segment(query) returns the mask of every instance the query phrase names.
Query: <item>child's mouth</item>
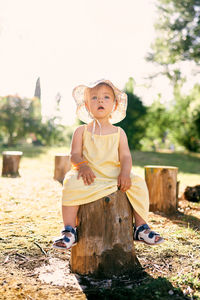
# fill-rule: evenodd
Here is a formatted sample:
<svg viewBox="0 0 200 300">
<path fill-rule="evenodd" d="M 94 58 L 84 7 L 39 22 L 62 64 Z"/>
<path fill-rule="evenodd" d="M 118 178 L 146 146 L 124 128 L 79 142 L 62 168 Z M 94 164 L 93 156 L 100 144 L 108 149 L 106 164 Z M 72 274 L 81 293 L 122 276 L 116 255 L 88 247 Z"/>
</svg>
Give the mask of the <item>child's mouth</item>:
<svg viewBox="0 0 200 300">
<path fill-rule="evenodd" d="M 97 108 L 99 109 L 97 110 L 103 110 L 105 108 L 101 106 Z"/>
</svg>

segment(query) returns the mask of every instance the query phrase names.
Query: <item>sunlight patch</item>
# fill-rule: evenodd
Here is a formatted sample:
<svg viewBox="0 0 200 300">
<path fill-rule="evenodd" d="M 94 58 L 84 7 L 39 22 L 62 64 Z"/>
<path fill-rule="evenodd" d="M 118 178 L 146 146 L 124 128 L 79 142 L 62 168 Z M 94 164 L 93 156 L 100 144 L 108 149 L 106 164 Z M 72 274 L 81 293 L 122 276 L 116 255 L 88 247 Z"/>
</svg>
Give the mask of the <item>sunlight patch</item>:
<svg viewBox="0 0 200 300">
<path fill-rule="evenodd" d="M 35 269 L 35 274 L 37 274 L 41 282 L 58 286 L 60 286 L 82 290 L 81 286 L 80 286 L 76 277 L 74 274 L 70 273 L 69 268 L 69 263 L 70 262 L 55 258 L 51 258 L 49 259 L 49 263 L 48 265 L 44 265 L 40 267 Z"/>
</svg>

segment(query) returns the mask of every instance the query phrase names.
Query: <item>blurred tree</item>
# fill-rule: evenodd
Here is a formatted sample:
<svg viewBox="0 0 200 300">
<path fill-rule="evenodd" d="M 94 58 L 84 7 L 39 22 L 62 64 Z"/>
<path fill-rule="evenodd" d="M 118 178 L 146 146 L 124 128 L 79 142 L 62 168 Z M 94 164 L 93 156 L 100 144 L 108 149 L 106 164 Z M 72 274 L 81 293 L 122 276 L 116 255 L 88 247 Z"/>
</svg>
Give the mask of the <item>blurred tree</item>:
<svg viewBox="0 0 200 300">
<path fill-rule="evenodd" d="M 37 78 L 39 79 L 37 79 L 35 88 L 34 97 L 38 97 L 36 98 L 41 99 L 41 90 L 40 81 L 40 77 Z"/>
<path fill-rule="evenodd" d="M 55 97 L 55 100 L 54 115 L 50 117 L 48 117 L 40 123 L 35 133 L 35 141 L 33 141 L 33 144 L 38 145 L 47 145 L 51 146 L 57 144 L 61 145 L 65 143 L 70 143 L 70 139 L 72 134 L 71 130 L 65 126 L 61 124 L 60 107 L 61 98 L 62 98 L 61 94 L 58 92 Z"/>
<path fill-rule="evenodd" d="M 41 123 L 36 132 L 36 138 L 38 138 L 34 142 L 35 145 L 49 145 L 49 146 L 57 144 L 62 144 L 64 141 L 63 130 L 64 132 L 64 126 L 60 124 L 57 123 L 56 118 L 57 117 L 54 117 L 47 119 L 45 122 Z"/>
<path fill-rule="evenodd" d="M 171 120 L 173 125 L 173 129 L 172 134 L 175 139 L 180 145 L 184 146 L 187 150 L 195 152 L 200 151 L 200 104 L 199 100 L 200 94 L 200 85 L 196 84 L 191 91 L 189 95 L 182 95 L 178 87 L 176 90 L 176 103 L 172 106 L 171 113 Z"/>
<path fill-rule="evenodd" d="M 134 92 L 134 88 L 135 82 L 133 78 L 131 76 L 125 85 L 125 88 L 123 89 L 127 92 L 125 93 L 133 94 Z"/>
<path fill-rule="evenodd" d="M 158 35 L 152 47 L 152 52 L 149 54 L 148 59 L 157 63 L 163 66 L 168 66 L 177 62 L 187 60 L 193 61 L 199 65 L 200 59 L 200 0 L 157 0 L 158 6 L 159 18 L 157 23 L 155 26 Z"/>
<path fill-rule="evenodd" d="M 142 144 L 147 145 L 153 149 L 153 150 L 157 150 L 157 148 L 163 148 L 167 147 L 166 143 L 166 139 L 171 127 L 171 123 L 170 121 L 171 117 L 169 112 L 166 108 L 165 105 L 160 102 L 161 95 L 158 95 L 158 99 L 152 103 L 154 104 L 147 108 L 146 125 L 146 132 L 145 136 L 142 140 Z"/>
<path fill-rule="evenodd" d="M 37 98 L 31 99 L 25 98 L 21 98 L 18 96 L 9 96 L 5 97 L 0 97 L 0 126 L 1 130 L 6 137 L 8 141 L 8 145 L 12 145 L 22 138 L 26 137 L 28 133 L 36 131 L 37 124 L 41 122 L 41 117 L 40 113 L 41 109 L 40 106 L 40 102 Z"/>
<path fill-rule="evenodd" d="M 155 27 L 157 31 L 157 38 L 152 46 L 152 50 L 147 59 L 158 64 L 162 69 L 161 73 L 168 77 L 173 87 L 174 95 L 173 104 L 171 108 L 171 122 L 174 126 L 174 130 L 171 130 L 172 135 L 176 141 L 190 151 L 198 151 L 199 147 L 199 109 L 197 104 L 193 105 L 199 101 L 199 90 L 198 86 L 195 86 L 189 95 L 183 95 L 181 89 L 186 79 L 182 77 L 181 70 L 183 61 L 193 61 L 199 68 L 200 60 L 200 0 L 157 0 L 157 6 L 159 14 L 159 18 Z"/>
<path fill-rule="evenodd" d="M 6 140 L 8 145 L 10 146 L 14 145 L 22 139 L 26 139 L 31 133 L 34 138 L 34 144 L 41 145 L 52 145 L 56 143 L 60 143 L 65 141 L 67 137 L 65 139 L 63 132 L 66 129 L 59 123 L 60 119 L 56 116 L 51 117 L 45 120 L 46 121 L 42 120 L 41 111 L 41 104 L 40 99 L 36 97 L 32 99 L 26 98 L 21 98 L 18 96 L 9 96 L 5 97 L 0 97 L 0 132 L 1 130 L 0 140 Z"/>
<path fill-rule="evenodd" d="M 125 92 L 127 93 L 128 97 L 128 105 L 126 114 L 126 118 L 119 123 L 119 127 L 120 125 L 125 131 L 127 135 L 130 148 L 133 149 L 139 149 L 141 148 L 141 144 L 140 142 L 144 135 L 146 130 L 146 123 L 145 119 L 146 115 L 146 108 L 143 104 L 139 97 L 133 94 L 134 86 L 134 82 L 133 78 L 129 78 L 129 79 L 125 86 Z"/>
</svg>

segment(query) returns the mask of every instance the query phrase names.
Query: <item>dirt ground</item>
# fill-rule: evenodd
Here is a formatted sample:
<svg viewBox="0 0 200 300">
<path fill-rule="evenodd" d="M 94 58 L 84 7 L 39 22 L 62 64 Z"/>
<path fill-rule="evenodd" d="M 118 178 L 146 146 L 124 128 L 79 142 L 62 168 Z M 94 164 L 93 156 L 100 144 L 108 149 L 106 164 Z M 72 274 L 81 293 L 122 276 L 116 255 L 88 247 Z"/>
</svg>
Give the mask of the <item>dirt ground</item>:
<svg viewBox="0 0 200 300">
<path fill-rule="evenodd" d="M 52 179 L 53 167 L 46 160 L 41 159 L 39 165 L 37 160 L 24 158 L 22 165 L 21 177 L 15 178 L 0 178 L 0 225 L 0 299 L 12 300 L 19 299 L 108 299 L 200 299 L 200 204 L 193 203 L 180 199 L 177 213 L 172 216 L 166 216 L 160 213 L 149 213 L 149 224 L 153 230 L 158 231 L 165 239 L 165 243 L 152 247 L 139 243 L 135 243 L 136 254 L 142 267 L 138 273 L 130 275 L 105 279 L 97 279 L 86 276 L 79 276 L 70 272 L 69 262 L 70 258 L 70 250 L 64 253 L 52 249 L 52 239 L 57 236 L 62 228 L 62 222 L 60 208 L 61 185 Z"/>
</svg>

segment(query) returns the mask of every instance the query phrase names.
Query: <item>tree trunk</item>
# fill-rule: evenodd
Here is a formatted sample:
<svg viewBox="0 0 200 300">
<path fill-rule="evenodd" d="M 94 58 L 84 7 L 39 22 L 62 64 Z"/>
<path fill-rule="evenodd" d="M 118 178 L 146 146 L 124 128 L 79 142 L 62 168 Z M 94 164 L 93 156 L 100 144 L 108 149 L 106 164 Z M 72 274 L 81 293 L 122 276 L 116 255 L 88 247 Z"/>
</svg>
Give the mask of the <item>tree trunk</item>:
<svg viewBox="0 0 200 300">
<path fill-rule="evenodd" d="M 13 129 L 12 131 L 10 127 L 11 132 L 10 130 L 8 133 L 9 133 L 8 142 L 8 147 L 10 147 L 14 145 L 14 140 L 13 133 Z"/>
<path fill-rule="evenodd" d="M 65 154 L 56 154 L 55 157 L 55 162 L 54 175 L 54 179 L 60 182 L 61 183 L 63 183 L 64 178 L 66 173 L 70 170 L 71 167 L 70 156 Z"/>
<path fill-rule="evenodd" d="M 81 205 L 78 214 L 78 244 L 72 248 L 71 261 L 71 266 L 72 272 L 83 274 L 91 274 L 98 277 L 117 275 L 134 272 L 137 260 L 134 249 L 133 238 L 133 211 L 125 193 L 118 191 L 108 196 L 87 204 Z"/>
<path fill-rule="evenodd" d="M 148 187 L 150 200 L 150 211 L 159 211 L 168 214 L 175 212 L 177 209 L 177 187 L 178 189 L 177 180 L 177 176 L 178 168 L 169 166 L 145 166 L 145 179 Z"/>
<path fill-rule="evenodd" d="M 16 177 L 20 176 L 19 171 L 19 165 L 21 157 L 23 153 L 24 152 L 16 151 L 5 151 L 1 154 L 3 155 L 3 159 L 2 176 L 5 176 Z"/>
</svg>

